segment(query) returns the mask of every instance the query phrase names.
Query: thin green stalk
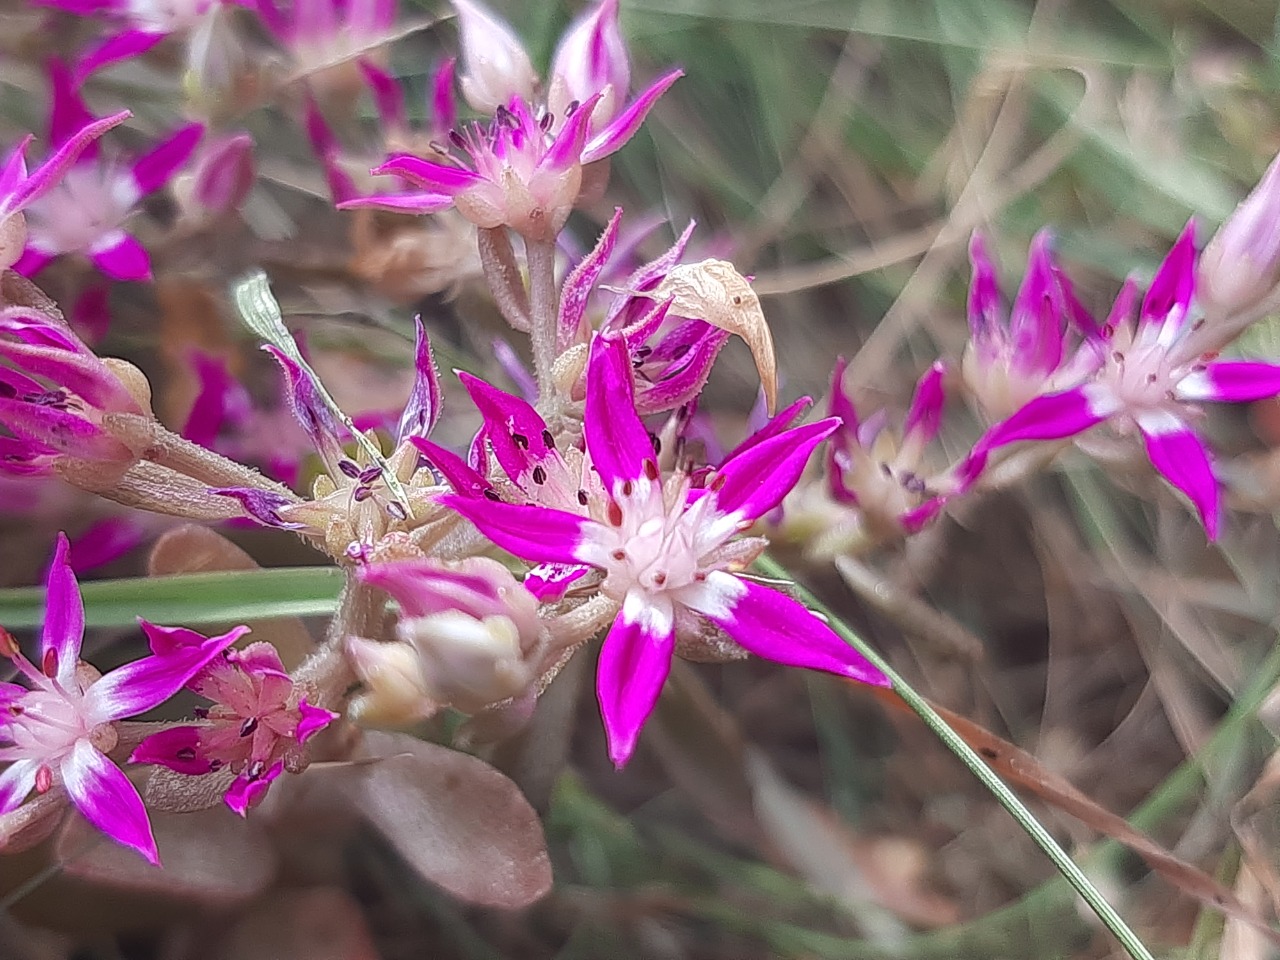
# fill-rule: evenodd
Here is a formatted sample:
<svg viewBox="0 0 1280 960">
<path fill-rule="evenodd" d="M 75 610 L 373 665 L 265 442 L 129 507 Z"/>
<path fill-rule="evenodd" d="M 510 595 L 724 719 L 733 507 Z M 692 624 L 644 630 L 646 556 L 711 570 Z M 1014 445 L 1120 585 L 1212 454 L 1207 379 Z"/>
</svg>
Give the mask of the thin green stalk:
<svg viewBox="0 0 1280 960">
<path fill-rule="evenodd" d="M 1055 866 L 1115 937 L 1133 960 L 1155 960 L 1147 948 L 1075 863 L 1004 782 L 917 692 L 870 646 L 814 595 L 796 581 L 786 568 L 767 554 L 757 560 L 756 566 L 764 575 L 792 581 L 797 597 L 808 606 L 825 616 L 833 630 L 889 679 L 895 691 L 929 728 L 968 768 L 1051 860 Z"/>
</svg>

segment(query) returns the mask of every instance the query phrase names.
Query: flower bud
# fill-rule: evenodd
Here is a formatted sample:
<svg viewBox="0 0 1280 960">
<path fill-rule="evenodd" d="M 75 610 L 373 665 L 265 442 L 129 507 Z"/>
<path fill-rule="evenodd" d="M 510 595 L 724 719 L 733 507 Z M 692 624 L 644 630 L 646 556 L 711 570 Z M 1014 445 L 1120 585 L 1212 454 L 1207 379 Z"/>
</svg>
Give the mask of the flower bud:
<svg viewBox="0 0 1280 960">
<path fill-rule="evenodd" d="M 452 565 L 428 558 L 371 564 L 360 571 L 362 581 L 389 592 L 402 608 L 395 642 L 383 643 L 356 637 L 348 638 L 347 652 L 369 691 L 352 706 L 362 721 L 388 725 L 405 724 L 427 717 L 446 704 L 471 714 L 521 694 L 535 681 L 535 654 L 540 646 L 541 631 L 535 598 L 498 562 L 483 558 L 472 558 Z"/>
<path fill-rule="evenodd" d="M 1280 157 L 1276 157 L 1254 189 L 1221 226 L 1201 255 L 1198 268 L 1198 297 L 1211 327 L 1216 328 L 1218 345 L 1224 345 L 1256 318 L 1253 310 L 1275 290 L 1280 280 Z"/>
<path fill-rule="evenodd" d="M 537 77 L 529 58 L 510 26 L 479 5 L 468 0 L 452 0 L 458 13 L 463 66 L 460 84 L 464 98 L 473 109 L 486 113 L 495 113 L 500 106 L 506 106 L 515 96 L 527 101 L 532 97 Z"/>
<path fill-rule="evenodd" d="M 608 124 L 616 115 L 630 85 L 630 67 L 628 54 L 620 30 L 617 0 L 601 0 L 593 11 L 585 13 L 564 34 L 554 56 L 548 90 L 548 108 L 555 117 L 562 118 L 571 103 L 582 103 L 598 93 L 602 95 L 593 112 L 591 126 L 593 133 Z"/>
<path fill-rule="evenodd" d="M 253 158 L 253 140 L 247 133 L 221 137 L 207 146 L 196 163 L 191 182 L 191 200 L 195 206 L 211 215 L 225 214 L 238 208 L 247 197 L 255 179 L 255 170 Z"/>
</svg>

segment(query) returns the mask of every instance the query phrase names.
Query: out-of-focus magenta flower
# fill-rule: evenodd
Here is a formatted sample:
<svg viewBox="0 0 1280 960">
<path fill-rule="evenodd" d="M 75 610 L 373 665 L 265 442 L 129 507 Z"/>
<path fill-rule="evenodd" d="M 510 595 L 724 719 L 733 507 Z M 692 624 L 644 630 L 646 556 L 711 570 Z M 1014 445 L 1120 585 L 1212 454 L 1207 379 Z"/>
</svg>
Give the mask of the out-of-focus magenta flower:
<svg viewBox="0 0 1280 960">
<path fill-rule="evenodd" d="M 929 472 L 923 458 L 927 447 L 939 433 L 946 399 L 945 382 L 948 370 L 940 360 L 931 366 L 918 383 L 900 435 L 888 429 L 886 412 L 882 410 L 866 418 L 860 417 L 843 384 L 846 360 L 839 358 L 833 372 L 829 413 L 840 420 L 841 426 L 832 434 L 827 461 L 828 490 L 834 501 L 857 508 L 856 521 L 863 535 L 875 540 L 890 539 L 917 531 L 939 514 L 948 499 L 967 490 L 976 478 L 980 463 L 970 458 L 958 467 L 939 473 Z"/>
<path fill-rule="evenodd" d="M 451 0 L 458 13 L 462 66 L 460 83 L 464 98 L 471 107 L 481 113 L 492 114 L 515 99 L 526 101 L 532 100 L 537 76 L 526 52 L 510 26 L 481 5 L 470 0 Z"/>
<path fill-rule="evenodd" d="M 119 375 L 132 368 L 111 365 L 99 358 L 59 320 L 26 308 L 11 307 L 0 312 L 0 357 L 8 363 L 0 368 L 0 422 L 12 436 L 0 435 L 0 472 L 21 475 L 47 473 L 60 456 L 70 456 L 85 460 L 128 462 L 136 454 L 103 427 L 103 416 L 113 413 L 142 414 L 146 412 L 135 391 L 142 381 L 141 373 L 130 387 Z"/>
<path fill-rule="evenodd" d="M 120 844 L 133 848 L 153 864 L 159 861 L 144 803 L 126 776 L 106 755 L 118 744 L 114 722 L 153 709 L 173 696 L 198 672 L 247 630 L 243 626 L 211 639 L 180 628 L 160 627 L 141 621 L 154 649 L 161 646 L 165 654 L 146 657 L 101 675 L 80 661 L 85 616 L 76 580 L 67 561 L 68 540 L 60 534 L 47 582 L 47 610 L 42 632 L 39 668 L 26 659 L 11 636 L 0 631 L 4 654 L 14 663 L 29 687 L 0 681 L 0 758 L 9 764 L 0 775 L 0 814 L 15 810 L 33 790 L 43 793 L 60 784 L 84 818 Z M 182 636 L 182 645 L 172 643 L 169 638 Z"/>
<path fill-rule="evenodd" d="M 61 144 L 55 144 L 52 154 L 32 172 L 28 173 L 25 152 L 33 137 L 27 136 L 13 149 L 0 168 L 0 270 L 10 267 L 20 259 L 27 240 L 27 231 L 22 211 L 52 190 L 73 166 L 82 152 L 108 130 L 121 123 L 131 115 L 127 110 L 96 121 L 91 120 L 67 132 Z"/>
<path fill-rule="evenodd" d="M 992 420 L 1003 419 L 1037 395 L 1076 385 L 1091 372 L 1091 354 L 1072 349 L 1079 341 L 1080 324 L 1091 325 L 1067 281 L 1052 259 L 1049 231 L 1042 231 L 1033 239 L 1024 280 L 1005 318 L 997 276 L 982 237 L 975 233 L 969 246 L 973 273 L 969 297 L 970 339 L 963 358 L 962 373 L 966 383 L 984 413 Z"/>
<path fill-rule="evenodd" d="M 116 280 L 146 280 L 151 278 L 150 260 L 144 247 L 122 228 L 141 198 L 163 187 L 193 152 L 204 131 L 200 123 L 186 126 L 129 166 L 101 157 L 94 143 L 86 146 L 55 187 L 27 206 L 28 234 L 25 252 L 14 268 L 30 277 L 58 255 L 77 252 L 88 257 L 102 273 Z M 64 65 L 53 62 L 50 69 L 53 100 L 49 136 L 50 143 L 61 146 L 92 120 Z"/>
<path fill-rule="evenodd" d="M 312 74 L 343 64 L 385 44 L 393 39 L 397 13 L 396 0 L 284 0 L 244 0 L 243 5 L 255 10 L 267 28 L 290 57 L 297 75 Z"/>
<path fill-rule="evenodd" d="M 1191 426 L 1202 401 L 1247 402 L 1280 395 L 1280 365 L 1259 362 L 1219 360 L 1203 351 L 1199 335 L 1206 321 L 1193 318 L 1196 275 L 1194 224 L 1190 222 L 1156 273 L 1136 315 L 1137 285 L 1129 280 L 1122 289 L 1105 324 L 1081 347 L 1092 360 L 1092 372 L 1085 382 L 1073 388 L 1036 397 L 986 434 L 974 452 L 981 459 L 992 450 L 1019 441 L 1070 438 L 1106 421 L 1124 433 L 1136 431 L 1142 435 L 1150 461 L 1170 484 L 1187 496 L 1199 514 L 1211 539 L 1216 538 L 1220 522 L 1220 493 L 1208 451 Z"/>
<path fill-rule="evenodd" d="M 471 558 L 452 564 L 426 558 L 367 564 L 357 572 L 362 582 L 386 591 L 400 605 L 396 642 L 371 641 L 358 637 L 348 638 L 347 651 L 368 691 L 351 704 L 355 716 L 365 721 L 402 725 L 429 717 L 446 705 L 471 714 L 525 693 L 536 678 L 536 655 L 543 641 L 537 601 L 499 562 L 486 558 Z"/>
<path fill-rule="evenodd" d="M 597 336 L 591 351 L 584 423 L 586 448 L 607 494 L 595 503 L 591 517 L 551 508 L 455 494 L 441 498 L 499 546 L 530 561 L 589 566 L 603 573 L 600 591 L 622 606 L 602 648 L 596 686 L 613 761 L 620 766 L 628 760 L 668 673 L 678 633 L 698 630 L 708 620 L 748 651 L 785 664 L 822 670 L 880 685 L 886 679 L 800 603 L 739 574 L 766 546 L 761 538 L 734 539 L 757 518 L 775 508 L 797 482 L 811 453 L 839 424 L 832 419 L 788 430 L 751 446 L 719 467 L 704 489 L 691 489 L 689 475 L 680 472 L 663 483 L 650 437 L 635 412 L 629 360 L 622 342 Z M 500 426 L 488 429 L 491 441 Z"/>
<path fill-rule="evenodd" d="M 571 103 L 584 103 L 600 94 L 592 115 L 591 128 L 593 133 L 615 117 L 629 91 L 630 81 L 630 60 L 620 29 L 618 0 L 601 0 L 596 6 L 580 15 L 562 37 L 554 55 L 547 94 L 547 109 L 555 116 L 567 115 Z"/>
<path fill-rule="evenodd" d="M 1228 218 L 1206 246 L 1199 260 L 1197 275 L 1197 297 L 1208 321 L 1198 337 L 1203 351 L 1218 349 L 1236 337 L 1244 328 L 1257 319 L 1256 309 L 1274 293 L 1280 283 L 1280 156 L 1272 162 L 1255 188 Z"/>
<path fill-rule="evenodd" d="M 184 775 L 203 775 L 227 768 L 237 775 L 225 792 L 225 804 L 242 817 L 265 795 L 271 784 L 283 771 L 298 772 L 308 763 L 304 744 L 336 718 L 337 714 L 307 702 L 308 689 L 292 681 L 271 644 L 258 642 L 239 650 L 229 650 L 207 662 L 185 685 L 213 703 L 198 712 L 199 723 L 168 728 L 144 739 L 131 755 L 130 762 L 161 765 Z M 152 652 L 159 657 L 180 655 L 195 636 L 186 631 L 153 635 Z"/>
</svg>

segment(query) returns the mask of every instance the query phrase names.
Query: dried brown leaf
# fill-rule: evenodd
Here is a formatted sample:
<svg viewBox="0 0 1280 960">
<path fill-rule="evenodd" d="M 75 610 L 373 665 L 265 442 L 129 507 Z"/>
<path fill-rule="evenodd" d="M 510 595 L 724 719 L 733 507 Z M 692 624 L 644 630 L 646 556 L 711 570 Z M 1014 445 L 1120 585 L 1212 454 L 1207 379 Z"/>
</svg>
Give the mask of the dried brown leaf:
<svg viewBox="0 0 1280 960">
<path fill-rule="evenodd" d="M 769 414 L 776 412 L 777 394 L 777 364 L 771 332 L 758 297 L 747 280 L 732 264 L 725 261 L 710 259 L 694 264 L 682 264 L 672 268 L 655 290 L 642 294 L 659 302 L 669 299 L 673 301 L 669 311 L 672 315 L 702 319 L 713 326 L 741 337 L 750 348 L 764 391 Z"/>
</svg>

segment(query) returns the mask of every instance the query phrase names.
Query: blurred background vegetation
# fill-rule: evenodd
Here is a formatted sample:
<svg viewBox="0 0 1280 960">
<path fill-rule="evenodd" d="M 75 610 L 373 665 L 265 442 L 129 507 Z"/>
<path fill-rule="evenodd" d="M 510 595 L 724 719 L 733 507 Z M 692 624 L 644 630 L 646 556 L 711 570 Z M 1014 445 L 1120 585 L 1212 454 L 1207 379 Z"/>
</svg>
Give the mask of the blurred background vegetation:
<svg viewBox="0 0 1280 960">
<path fill-rule="evenodd" d="M 938 355 L 957 357 L 966 339 L 967 241 L 975 228 L 987 232 L 1011 294 L 1033 233 L 1047 225 L 1086 304 L 1103 313 L 1124 275 L 1151 271 L 1190 215 L 1206 240 L 1280 149 L 1280 80 L 1276 5 L 1268 0 L 623 0 L 623 22 L 639 79 L 677 63 L 687 72 L 615 162 L 609 193 L 570 224 L 585 246 L 614 207 L 700 225 L 695 246 L 754 275 L 776 338 L 787 395 L 822 394 L 836 353 L 852 357 L 849 382 L 869 405 L 902 406 L 917 375 Z M 610 769 L 584 663 L 554 685 L 528 740 L 495 758 L 544 812 L 558 884 L 549 899 L 518 915 L 463 906 L 426 887 L 369 837 L 345 847 L 334 871 L 361 909 L 379 955 L 388 958 L 823 958 L 1113 957 L 1115 949 L 1016 826 L 922 727 L 831 678 L 779 671 L 762 664 L 681 665 L 630 767 Z M 1236 518 L 1215 548 L 1172 496 L 1139 496 L 1082 458 L 1066 458 L 1054 474 L 974 500 L 899 551 L 867 559 L 859 596 L 830 571 L 809 570 L 810 583 L 931 697 L 1033 753 L 1041 763 L 1221 881 L 1260 916 L 1274 915 L 1278 828 L 1268 759 L 1277 744 L 1258 716 L 1280 674 L 1275 645 L 1280 546 L 1269 507 Z M 1184 894 L 1088 826 L 1042 803 L 1034 807 L 1160 955 L 1207 959 L 1277 956 L 1275 946 Z M 499 4 L 543 67 L 576 5 L 511 0 Z M 1271 408 L 1213 421 L 1218 449 L 1265 458 L 1280 437 Z M 390 55 L 393 70 L 421 90 L 453 31 L 447 23 L 400 42 Z M 750 360 L 736 343 L 713 383 L 715 408 L 741 423 L 754 397 Z M 484 364 L 443 297 L 416 304 L 435 320 L 446 363 Z M 276 272 L 285 276 L 344 236 L 318 194 L 330 234 L 308 230 L 293 261 L 286 241 L 271 247 Z M 300 167 L 309 163 L 298 133 L 249 117 L 259 141 Z M 10 125 L 40 129 L 40 111 L 19 75 L 2 89 Z M 43 555 L 11 532 L 4 543 L 9 583 L 32 582 Z M 155 940 L 136 935 L 87 948 L 84 958 L 166 957 Z M 410 313 L 355 292 L 348 302 L 405 330 Z M 157 348 L 151 319 L 117 333 L 142 354 Z M 922 607 L 939 616 L 931 631 L 912 618 Z M 126 79 L 117 89 L 121 104 L 139 109 Z"/>
</svg>

